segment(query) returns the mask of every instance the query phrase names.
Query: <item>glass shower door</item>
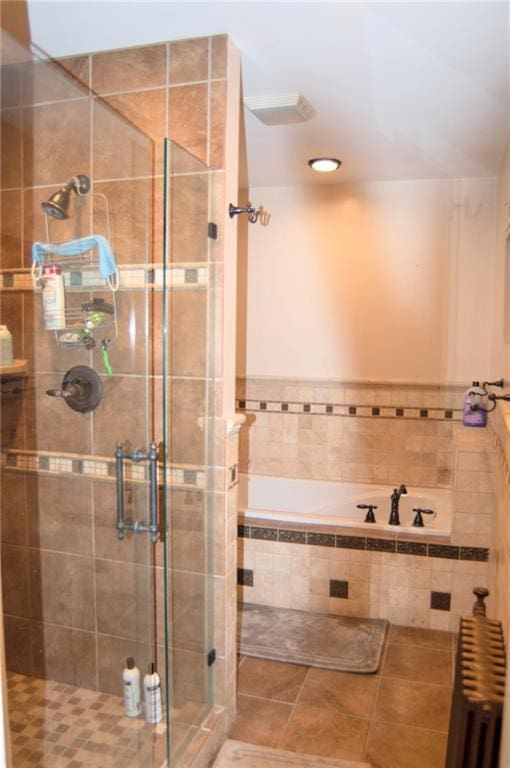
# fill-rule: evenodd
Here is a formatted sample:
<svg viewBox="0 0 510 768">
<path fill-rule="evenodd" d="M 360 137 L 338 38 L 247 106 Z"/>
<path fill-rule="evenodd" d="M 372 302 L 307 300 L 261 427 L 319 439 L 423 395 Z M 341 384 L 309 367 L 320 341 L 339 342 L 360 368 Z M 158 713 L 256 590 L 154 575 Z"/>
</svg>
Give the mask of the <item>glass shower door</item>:
<svg viewBox="0 0 510 768">
<path fill-rule="evenodd" d="M 215 646 L 214 625 L 214 603 L 215 559 L 223 559 L 219 539 L 215 558 L 215 378 L 217 374 L 215 339 L 215 292 L 219 267 L 215 260 L 217 244 L 215 172 L 180 146 L 168 140 L 165 145 L 165 234 L 163 373 L 163 422 L 167 484 L 164 490 L 164 505 L 168 535 L 167 558 L 165 563 L 167 624 L 168 684 L 171 695 L 171 708 L 169 712 L 170 765 L 177 765 L 181 754 L 204 722 L 214 701 L 215 671 L 225 650 Z"/>
<path fill-rule="evenodd" d="M 2 52 L 10 42 L 13 61 L 2 69 L 2 122 L 2 150 L 10 162 L 2 165 L 2 251 L 0 295 L 0 322 L 8 324 L 13 336 L 15 358 L 25 363 L 15 377 L 2 371 L 1 526 L 4 617 L 14 767 L 28 763 L 51 767 L 77 761 L 87 765 L 161 766 L 166 756 L 165 716 L 160 723 L 146 723 L 144 716 L 126 717 L 123 710 L 122 673 L 128 657 L 133 657 L 143 676 L 152 663 L 165 681 L 165 539 L 161 516 L 161 473 L 155 474 L 163 440 L 161 325 L 163 270 L 159 256 L 161 234 L 153 224 L 159 186 L 153 176 L 153 143 L 60 67 L 32 52 L 16 50 L 17 44 L 3 39 Z M 41 289 L 48 277 L 31 282 L 32 246 L 36 241 L 45 245 L 42 267 L 63 280 L 64 307 L 56 328 Z M 86 238 L 104 238 L 111 248 L 117 271 L 107 281 L 109 258 L 97 259 L 98 248 L 86 249 Z M 42 208 L 44 202 L 66 199 L 65 215 L 55 219 Z M 82 193 L 74 178 L 87 176 L 91 189 Z M 9 237 L 14 214 L 23 237 Z M 154 519 L 156 503 L 158 543 L 153 543 L 155 530 L 144 530 Z"/>
</svg>

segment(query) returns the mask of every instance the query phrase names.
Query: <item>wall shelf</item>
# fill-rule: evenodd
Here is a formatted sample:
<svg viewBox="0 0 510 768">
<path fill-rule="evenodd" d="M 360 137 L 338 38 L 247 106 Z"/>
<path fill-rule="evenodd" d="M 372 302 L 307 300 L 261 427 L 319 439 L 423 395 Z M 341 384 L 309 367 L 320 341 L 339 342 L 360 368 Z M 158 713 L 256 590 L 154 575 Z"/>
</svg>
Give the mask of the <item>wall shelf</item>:
<svg viewBox="0 0 510 768">
<path fill-rule="evenodd" d="M 23 377 L 28 375 L 28 364 L 27 360 L 19 359 L 14 359 L 12 364 L 8 365 L 0 366 L 0 377 Z"/>
</svg>

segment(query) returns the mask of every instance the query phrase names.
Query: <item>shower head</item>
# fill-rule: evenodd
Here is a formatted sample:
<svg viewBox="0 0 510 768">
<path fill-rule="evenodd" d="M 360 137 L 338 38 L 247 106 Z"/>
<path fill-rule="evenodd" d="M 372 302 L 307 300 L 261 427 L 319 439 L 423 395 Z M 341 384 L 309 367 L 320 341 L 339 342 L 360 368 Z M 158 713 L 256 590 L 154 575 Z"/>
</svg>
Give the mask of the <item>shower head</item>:
<svg viewBox="0 0 510 768">
<path fill-rule="evenodd" d="M 90 181 L 88 177 L 82 174 L 71 178 L 66 185 L 56 192 L 46 201 L 42 203 L 42 208 L 46 214 L 56 219 L 61 220 L 68 218 L 68 210 L 70 202 L 70 195 L 71 191 L 80 196 L 88 193 L 90 189 Z"/>
</svg>

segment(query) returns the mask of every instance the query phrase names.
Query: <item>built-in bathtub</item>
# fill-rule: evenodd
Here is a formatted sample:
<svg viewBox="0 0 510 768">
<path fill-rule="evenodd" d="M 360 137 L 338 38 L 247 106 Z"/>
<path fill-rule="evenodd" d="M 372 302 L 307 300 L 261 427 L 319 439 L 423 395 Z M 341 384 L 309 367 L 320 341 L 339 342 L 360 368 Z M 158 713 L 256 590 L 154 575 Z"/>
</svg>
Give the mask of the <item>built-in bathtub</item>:
<svg viewBox="0 0 510 768">
<path fill-rule="evenodd" d="M 384 531 L 392 533 L 449 537 L 451 533 L 451 495 L 449 490 L 408 486 L 408 494 L 401 496 L 399 506 L 401 526 L 387 525 L 390 514 L 390 498 L 393 490 L 391 486 L 307 480 L 260 475 L 241 474 L 239 482 L 239 506 L 240 523 L 243 519 L 268 520 L 297 525 L 329 526 L 351 528 L 366 528 L 368 532 Z M 432 509 L 437 514 L 424 516 L 424 527 L 416 527 L 412 525 L 415 514 L 413 508 Z M 375 511 L 376 523 L 364 523 L 365 511 L 357 508 L 356 504 L 372 504 L 378 507 Z"/>
</svg>

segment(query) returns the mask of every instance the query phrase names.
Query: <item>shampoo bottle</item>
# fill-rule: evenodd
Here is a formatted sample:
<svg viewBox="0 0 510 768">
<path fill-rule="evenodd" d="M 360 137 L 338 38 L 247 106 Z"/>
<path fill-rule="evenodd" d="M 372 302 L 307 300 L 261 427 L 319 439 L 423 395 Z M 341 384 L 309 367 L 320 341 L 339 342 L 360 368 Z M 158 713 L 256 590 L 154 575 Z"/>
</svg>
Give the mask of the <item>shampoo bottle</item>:
<svg viewBox="0 0 510 768">
<path fill-rule="evenodd" d="M 144 678 L 145 717 L 147 723 L 157 723 L 161 721 L 162 717 L 161 690 L 161 684 L 159 675 L 155 671 L 155 667 L 152 662 L 148 667 L 148 671 Z"/>
<path fill-rule="evenodd" d="M 6 325 L 0 325 L 0 366 L 8 366 L 13 364 L 13 347 L 12 336 Z"/>
<path fill-rule="evenodd" d="M 42 296 L 45 326 L 46 330 L 56 330 L 65 328 L 65 303 L 64 280 L 59 266 L 50 264 L 44 267 L 42 277 Z"/>
<path fill-rule="evenodd" d="M 126 661 L 126 666 L 123 672 L 122 678 L 123 682 L 123 689 L 124 711 L 126 716 L 133 717 L 140 715 L 142 710 L 141 701 L 140 671 L 135 665 L 135 661 L 133 657 L 128 657 Z"/>
<path fill-rule="evenodd" d="M 464 426 L 471 427 L 485 427 L 487 424 L 487 414 L 482 404 L 483 398 L 486 394 L 484 390 L 480 386 L 479 382 L 474 381 L 471 386 L 466 392 L 464 401 L 463 420 Z"/>
</svg>

